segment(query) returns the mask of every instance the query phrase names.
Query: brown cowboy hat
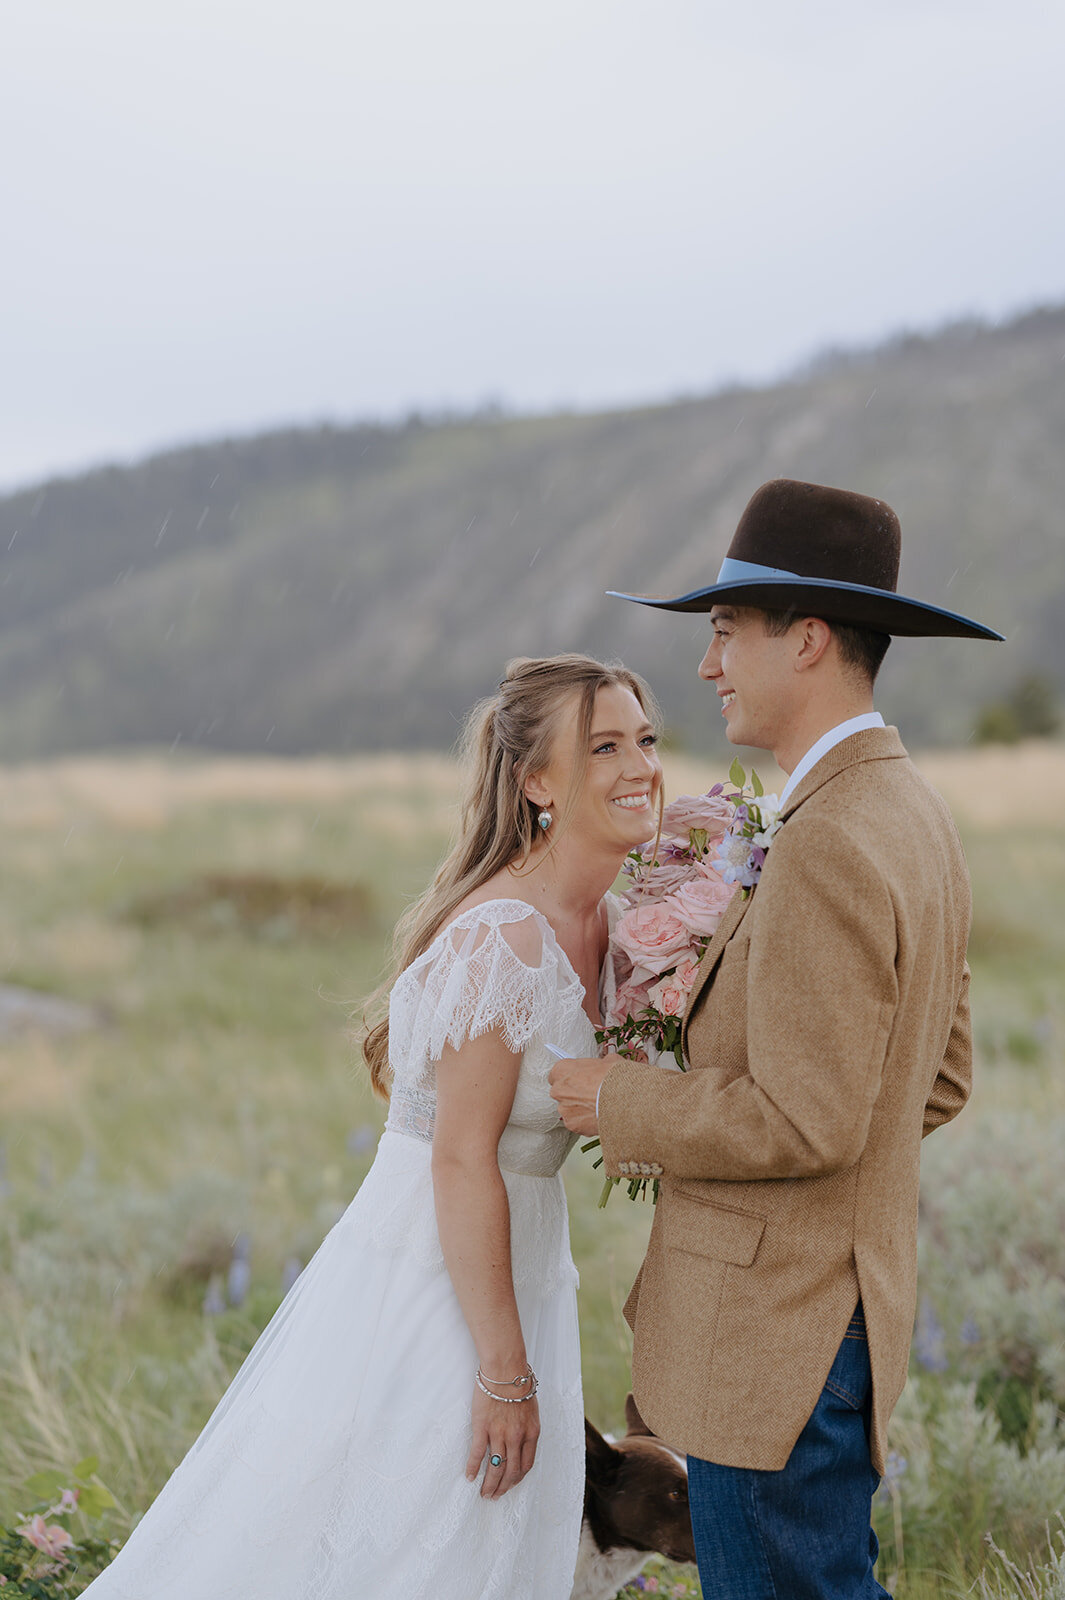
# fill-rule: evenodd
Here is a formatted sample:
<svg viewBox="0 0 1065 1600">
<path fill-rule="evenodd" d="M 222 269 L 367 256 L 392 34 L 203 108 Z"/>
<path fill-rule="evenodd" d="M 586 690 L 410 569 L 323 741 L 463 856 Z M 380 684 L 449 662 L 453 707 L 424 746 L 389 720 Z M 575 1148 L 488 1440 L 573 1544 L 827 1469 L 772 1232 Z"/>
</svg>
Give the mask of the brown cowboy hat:
<svg viewBox="0 0 1065 1600">
<path fill-rule="evenodd" d="M 965 617 L 896 593 L 901 541 L 898 517 L 885 502 L 845 490 L 781 478 L 762 485 L 747 504 L 714 584 L 671 599 L 608 592 L 612 595 L 667 610 L 702 613 L 727 600 L 762 609 L 784 609 L 894 635 L 967 637 L 1001 640 L 1002 634 Z"/>
</svg>

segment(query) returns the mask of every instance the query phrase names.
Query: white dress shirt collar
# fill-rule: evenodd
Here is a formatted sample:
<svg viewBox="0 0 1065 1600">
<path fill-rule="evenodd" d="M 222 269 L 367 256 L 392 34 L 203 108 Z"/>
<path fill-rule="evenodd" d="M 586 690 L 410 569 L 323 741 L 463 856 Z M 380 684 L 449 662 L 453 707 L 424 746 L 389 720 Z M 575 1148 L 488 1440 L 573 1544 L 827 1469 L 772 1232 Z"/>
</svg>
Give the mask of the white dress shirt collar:
<svg viewBox="0 0 1065 1600">
<path fill-rule="evenodd" d="M 885 727 L 884 718 L 876 711 L 846 720 L 822 735 L 800 760 L 791 773 L 780 797 L 782 810 L 801 781 L 826 754 L 844 739 L 857 732 L 867 729 Z"/>
</svg>

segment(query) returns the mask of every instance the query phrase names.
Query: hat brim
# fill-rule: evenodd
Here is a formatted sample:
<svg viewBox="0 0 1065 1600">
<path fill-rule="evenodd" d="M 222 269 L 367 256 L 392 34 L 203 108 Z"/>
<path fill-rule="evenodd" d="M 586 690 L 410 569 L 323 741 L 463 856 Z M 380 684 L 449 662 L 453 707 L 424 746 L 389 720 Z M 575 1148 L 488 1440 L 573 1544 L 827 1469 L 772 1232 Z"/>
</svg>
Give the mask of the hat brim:
<svg viewBox="0 0 1065 1600">
<path fill-rule="evenodd" d="M 737 579 L 713 585 L 670 599 L 608 591 L 609 595 L 664 610 L 693 613 L 710 611 L 714 606 L 730 600 L 758 608 L 795 610 L 798 614 L 821 616 L 825 620 L 865 627 L 891 635 L 914 636 L 965 637 L 1002 641 L 1005 636 L 971 619 L 888 591 L 848 583 L 829 583 L 819 579 L 796 576 L 785 580 L 759 578 Z"/>
</svg>

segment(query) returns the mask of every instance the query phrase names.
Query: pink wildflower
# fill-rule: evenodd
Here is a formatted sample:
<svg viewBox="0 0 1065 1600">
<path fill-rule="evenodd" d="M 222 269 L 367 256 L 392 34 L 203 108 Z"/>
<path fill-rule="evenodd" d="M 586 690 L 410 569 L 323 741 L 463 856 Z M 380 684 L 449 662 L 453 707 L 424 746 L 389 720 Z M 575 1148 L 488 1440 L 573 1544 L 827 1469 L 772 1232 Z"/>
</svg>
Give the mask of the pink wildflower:
<svg viewBox="0 0 1065 1600">
<path fill-rule="evenodd" d="M 17 1527 L 16 1531 L 43 1553 L 54 1559 L 64 1559 L 63 1552 L 75 1543 L 69 1531 L 57 1524 L 46 1524 L 44 1517 L 36 1513 L 28 1522 Z"/>
</svg>

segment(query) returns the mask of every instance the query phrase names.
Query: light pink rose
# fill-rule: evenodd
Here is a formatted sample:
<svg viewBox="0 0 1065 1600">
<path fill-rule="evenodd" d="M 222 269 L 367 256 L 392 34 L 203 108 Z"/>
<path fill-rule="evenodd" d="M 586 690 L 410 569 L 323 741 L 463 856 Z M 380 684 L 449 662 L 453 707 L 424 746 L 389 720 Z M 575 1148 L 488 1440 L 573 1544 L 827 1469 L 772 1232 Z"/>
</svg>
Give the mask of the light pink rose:
<svg viewBox="0 0 1065 1600">
<path fill-rule="evenodd" d="M 707 936 L 713 933 L 734 892 L 735 885 L 726 885 L 716 873 L 702 871 L 662 901 L 693 935 Z"/>
<path fill-rule="evenodd" d="M 63 1559 L 63 1551 L 73 1545 L 74 1541 L 69 1531 L 57 1524 L 46 1524 L 43 1516 L 37 1513 L 26 1523 L 18 1526 L 17 1532 L 45 1554 L 54 1559 Z"/>
<path fill-rule="evenodd" d="M 647 998 L 649 1003 L 664 1016 L 671 1017 L 682 1016 L 697 973 L 698 959 L 695 951 L 689 951 L 682 957 L 675 970 L 663 977 L 649 989 Z"/>
<path fill-rule="evenodd" d="M 625 912 L 616 925 L 615 940 L 630 957 L 635 967 L 656 975 L 673 966 L 678 956 L 689 944 L 690 936 L 687 927 L 671 909 L 665 900 L 636 906 Z"/>
<path fill-rule="evenodd" d="M 685 881 L 691 875 L 692 864 L 688 856 L 677 859 L 664 856 L 660 850 L 658 865 L 652 868 L 645 868 L 641 875 L 639 887 L 634 887 L 627 892 L 626 898 L 633 904 L 640 904 L 645 896 L 659 898 L 669 893 Z"/>
<path fill-rule="evenodd" d="M 724 835 L 732 824 L 734 813 L 733 806 L 721 796 L 704 795 L 698 797 L 680 796 L 663 809 L 662 834 L 687 840 L 691 828 L 705 829 L 710 839 L 716 839 Z"/>
<path fill-rule="evenodd" d="M 623 1023 L 629 1015 L 638 1019 L 648 1004 L 648 980 L 641 981 L 631 978 L 618 988 L 608 1021 L 612 1023 Z"/>
</svg>

